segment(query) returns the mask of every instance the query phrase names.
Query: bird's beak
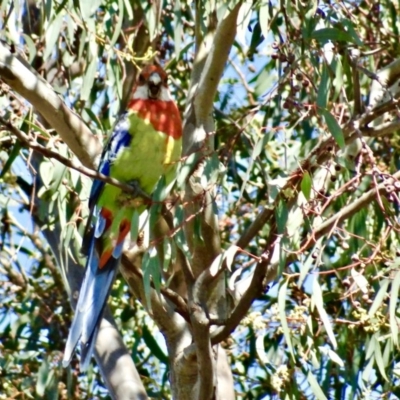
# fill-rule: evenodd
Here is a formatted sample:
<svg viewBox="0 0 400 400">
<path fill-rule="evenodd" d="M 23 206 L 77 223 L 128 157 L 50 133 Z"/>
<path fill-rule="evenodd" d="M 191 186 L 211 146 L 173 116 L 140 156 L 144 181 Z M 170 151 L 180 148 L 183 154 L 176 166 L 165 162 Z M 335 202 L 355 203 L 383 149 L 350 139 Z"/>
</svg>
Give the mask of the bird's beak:
<svg viewBox="0 0 400 400">
<path fill-rule="evenodd" d="M 160 76 L 156 71 L 149 76 L 148 83 L 149 97 L 154 99 L 158 98 L 161 88 L 161 86 L 162 80 Z"/>
</svg>

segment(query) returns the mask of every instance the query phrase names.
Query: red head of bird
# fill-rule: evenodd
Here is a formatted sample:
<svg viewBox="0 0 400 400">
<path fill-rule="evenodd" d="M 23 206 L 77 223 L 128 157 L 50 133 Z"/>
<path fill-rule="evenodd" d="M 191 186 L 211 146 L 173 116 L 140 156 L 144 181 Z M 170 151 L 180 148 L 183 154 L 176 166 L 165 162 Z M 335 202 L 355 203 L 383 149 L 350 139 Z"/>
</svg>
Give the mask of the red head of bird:
<svg viewBox="0 0 400 400">
<path fill-rule="evenodd" d="M 165 101 L 172 101 L 168 88 L 168 78 L 167 74 L 160 66 L 156 65 L 148 65 L 143 69 L 139 75 L 137 83 L 133 93 L 132 99 L 140 99 L 145 100 L 145 99 Z"/>
<path fill-rule="evenodd" d="M 156 130 L 165 133 L 166 135 L 175 139 L 180 139 L 182 135 L 182 123 L 179 111 L 169 92 L 168 85 L 168 75 L 159 65 L 147 65 L 140 73 L 136 84 L 133 90 L 131 100 L 127 108 L 138 113 L 141 118 L 150 122 Z"/>
</svg>

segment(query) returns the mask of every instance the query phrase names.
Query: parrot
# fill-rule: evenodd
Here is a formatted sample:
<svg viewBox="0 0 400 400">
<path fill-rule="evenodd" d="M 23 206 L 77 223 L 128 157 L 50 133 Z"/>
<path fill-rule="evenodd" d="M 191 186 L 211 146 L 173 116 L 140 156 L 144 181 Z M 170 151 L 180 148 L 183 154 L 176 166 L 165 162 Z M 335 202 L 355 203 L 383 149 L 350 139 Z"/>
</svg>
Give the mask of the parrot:
<svg viewBox="0 0 400 400">
<path fill-rule="evenodd" d="M 177 166 L 181 158 L 182 136 L 182 123 L 179 109 L 170 94 L 167 83 L 167 73 L 158 65 L 146 65 L 141 72 L 134 87 L 126 110 L 117 121 L 101 155 L 98 170 L 101 173 L 137 188 L 141 196 L 130 195 L 118 187 L 100 180 L 94 180 L 89 197 L 89 225 L 94 229 L 86 229 L 86 236 L 82 241 L 88 243 L 86 267 L 73 320 L 64 352 L 63 366 L 68 367 L 79 342 L 81 371 L 86 370 L 90 361 L 104 309 L 117 273 L 125 239 L 131 228 L 131 223 L 136 211 L 140 215 L 146 208 L 144 197 L 150 198 L 161 178 L 164 178 L 165 187 L 172 184 L 176 176 Z"/>
</svg>

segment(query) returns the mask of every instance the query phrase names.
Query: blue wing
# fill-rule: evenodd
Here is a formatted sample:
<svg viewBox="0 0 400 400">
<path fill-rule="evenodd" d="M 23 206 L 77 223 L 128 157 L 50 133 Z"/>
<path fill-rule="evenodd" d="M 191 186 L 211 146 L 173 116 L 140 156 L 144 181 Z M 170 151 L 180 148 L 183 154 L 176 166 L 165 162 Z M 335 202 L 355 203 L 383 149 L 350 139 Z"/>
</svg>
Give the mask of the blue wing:
<svg viewBox="0 0 400 400">
<path fill-rule="evenodd" d="M 132 137 L 129 131 L 129 125 L 128 114 L 126 111 L 118 121 L 103 151 L 100 162 L 98 171 L 106 176 L 110 176 L 110 167 L 120 151 L 131 144 Z M 93 209 L 104 186 L 105 182 L 97 180 L 94 180 L 91 190 L 89 201 L 89 208 Z"/>
<path fill-rule="evenodd" d="M 98 168 L 98 172 L 102 173 L 103 175 L 110 176 L 110 170 L 113 162 L 117 157 L 119 152 L 130 145 L 132 138 L 131 134 L 129 132 L 129 127 L 128 112 L 125 112 L 117 122 L 103 150 Z M 105 182 L 100 180 L 95 179 L 93 182 L 89 198 L 89 208 L 90 212 L 84 232 L 81 252 L 86 255 L 89 255 L 91 243 L 91 238 L 93 234 L 92 229 L 93 222 L 92 221 L 98 199 L 104 187 Z M 100 225 L 97 229 L 96 233 L 96 237 L 99 237 L 104 227 Z"/>
</svg>

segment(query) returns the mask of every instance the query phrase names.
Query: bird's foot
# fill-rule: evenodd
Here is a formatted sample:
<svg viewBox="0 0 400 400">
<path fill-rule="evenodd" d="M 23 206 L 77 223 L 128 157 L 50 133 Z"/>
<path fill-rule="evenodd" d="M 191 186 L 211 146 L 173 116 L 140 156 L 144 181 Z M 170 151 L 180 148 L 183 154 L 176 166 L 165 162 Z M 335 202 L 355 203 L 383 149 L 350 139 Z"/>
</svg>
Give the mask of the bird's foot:
<svg viewBox="0 0 400 400">
<path fill-rule="evenodd" d="M 144 199 L 151 200 L 151 198 L 147 193 L 142 190 L 138 181 L 136 180 L 134 180 L 127 183 L 131 186 L 132 186 L 133 190 L 132 194 L 130 195 L 133 197 L 141 197 Z"/>
<path fill-rule="evenodd" d="M 125 206 L 130 205 L 128 206 L 138 207 L 141 205 L 151 202 L 151 197 L 145 192 L 141 188 L 138 181 L 134 180 L 127 183 L 132 187 L 132 192 L 126 193 L 128 192 L 122 193 L 119 199 L 121 206 Z"/>
</svg>

